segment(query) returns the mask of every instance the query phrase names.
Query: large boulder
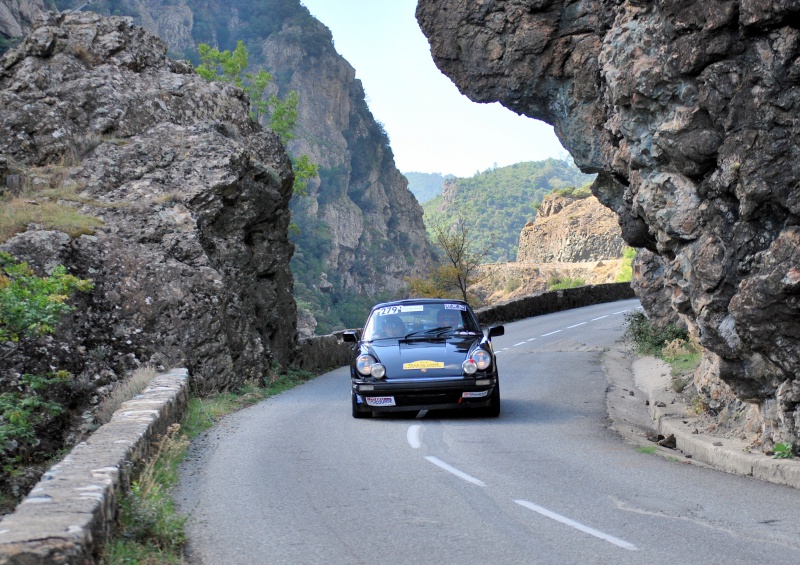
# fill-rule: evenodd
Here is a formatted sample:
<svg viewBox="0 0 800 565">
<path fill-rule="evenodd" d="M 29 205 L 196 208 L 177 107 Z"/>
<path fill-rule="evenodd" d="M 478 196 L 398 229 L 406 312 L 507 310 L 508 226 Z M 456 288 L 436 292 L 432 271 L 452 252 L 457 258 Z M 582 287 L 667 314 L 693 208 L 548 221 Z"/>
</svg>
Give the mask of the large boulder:
<svg viewBox="0 0 800 565">
<path fill-rule="evenodd" d="M 618 215 L 624 239 L 631 245 L 652 251 L 662 267 L 672 306 L 717 358 L 716 370 L 737 396 L 774 415 L 778 426 L 764 426 L 765 439 L 798 441 L 800 420 L 800 268 L 800 148 L 798 144 L 800 97 L 800 32 L 797 28 L 798 3 L 749 0 L 691 1 L 522 0 L 461 2 L 457 0 L 420 0 L 416 17 L 429 40 L 435 62 L 471 99 L 481 102 L 499 101 L 516 112 L 549 122 L 582 171 L 599 173 L 592 192 Z"/>
<path fill-rule="evenodd" d="M 185 63 L 167 59 L 165 44 L 124 18 L 103 18 L 91 13 L 44 15 L 21 45 L 0 59 L 0 153 L 7 163 L 5 177 L 24 177 L 23 186 L 46 186 L 76 211 L 103 220 L 97 231 L 73 239 L 60 232 L 38 230 L 33 225 L 1 247 L 44 273 L 57 264 L 65 264 L 71 273 L 94 280 L 95 288 L 55 338 L 38 342 L 35 351 L 21 344 L 16 354 L 17 369 L 48 371 L 48 366 L 69 369 L 80 380 L 111 387 L 123 372 L 141 363 L 189 368 L 195 388 L 201 391 L 230 388 L 267 375 L 274 363 L 288 365 L 296 354 L 296 315 L 289 264 L 293 248 L 287 237 L 293 178 L 291 164 L 277 136 L 252 122 L 245 93 L 231 85 L 205 82 Z M 43 201 L 49 197 L 33 189 L 25 198 Z M 7 365 L 7 379 L 13 379 L 15 364 Z"/>
</svg>

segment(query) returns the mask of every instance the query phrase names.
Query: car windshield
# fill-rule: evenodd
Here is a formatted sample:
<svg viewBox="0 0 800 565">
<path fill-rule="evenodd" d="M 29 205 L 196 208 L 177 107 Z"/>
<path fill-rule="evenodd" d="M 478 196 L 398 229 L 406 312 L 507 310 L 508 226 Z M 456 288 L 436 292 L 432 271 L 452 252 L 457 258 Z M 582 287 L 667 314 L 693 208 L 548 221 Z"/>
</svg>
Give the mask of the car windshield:
<svg viewBox="0 0 800 565">
<path fill-rule="evenodd" d="M 451 333 L 479 333 L 480 329 L 472 313 L 464 303 L 407 303 L 378 307 L 373 310 L 364 329 L 363 340 L 368 341 L 383 339 L 396 339 L 400 338 L 442 336 Z"/>
</svg>

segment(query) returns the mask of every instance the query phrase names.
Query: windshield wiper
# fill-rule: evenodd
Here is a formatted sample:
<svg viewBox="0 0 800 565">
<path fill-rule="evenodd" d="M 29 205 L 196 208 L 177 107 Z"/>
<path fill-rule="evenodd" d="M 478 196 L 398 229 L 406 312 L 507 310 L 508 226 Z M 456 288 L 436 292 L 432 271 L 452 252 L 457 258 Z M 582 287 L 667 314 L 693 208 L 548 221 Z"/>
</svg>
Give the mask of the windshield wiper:
<svg viewBox="0 0 800 565">
<path fill-rule="evenodd" d="M 409 333 L 405 337 L 406 339 L 411 337 L 418 336 L 435 335 L 438 337 L 448 332 L 453 331 L 453 328 L 449 326 L 442 326 L 425 330 L 421 330 Z"/>
</svg>

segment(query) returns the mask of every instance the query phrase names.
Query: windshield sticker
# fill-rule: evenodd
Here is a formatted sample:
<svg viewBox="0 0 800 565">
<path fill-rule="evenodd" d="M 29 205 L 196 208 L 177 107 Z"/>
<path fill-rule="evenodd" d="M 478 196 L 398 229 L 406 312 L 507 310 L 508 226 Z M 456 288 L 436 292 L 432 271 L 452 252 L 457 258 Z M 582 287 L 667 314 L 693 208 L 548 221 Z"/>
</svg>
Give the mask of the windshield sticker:
<svg viewBox="0 0 800 565">
<path fill-rule="evenodd" d="M 423 305 L 396 305 L 381 308 L 376 311 L 377 316 L 381 316 L 411 312 L 419 312 L 423 311 Z"/>
<path fill-rule="evenodd" d="M 404 370 L 418 369 L 429 369 L 444 368 L 444 363 L 426 360 L 421 360 L 410 363 L 406 363 L 402 365 Z"/>
<path fill-rule="evenodd" d="M 466 305 L 458 304 L 445 304 L 444 307 L 447 310 L 455 310 L 466 311 L 467 309 Z"/>
</svg>

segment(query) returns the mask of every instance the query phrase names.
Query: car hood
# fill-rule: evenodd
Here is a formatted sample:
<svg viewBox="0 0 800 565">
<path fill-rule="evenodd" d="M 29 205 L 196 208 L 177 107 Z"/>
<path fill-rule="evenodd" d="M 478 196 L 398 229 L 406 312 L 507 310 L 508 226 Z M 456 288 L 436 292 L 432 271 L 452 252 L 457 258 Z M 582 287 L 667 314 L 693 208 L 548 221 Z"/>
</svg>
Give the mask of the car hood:
<svg viewBox="0 0 800 565">
<path fill-rule="evenodd" d="M 462 365 L 473 345 L 481 340 L 481 335 L 455 336 L 446 339 L 418 340 L 378 340 L 371 343 L 370 347 L 375 355 L 386 368 L 386 379 L 430 378 L 462 375 Z"/>
</svg>

